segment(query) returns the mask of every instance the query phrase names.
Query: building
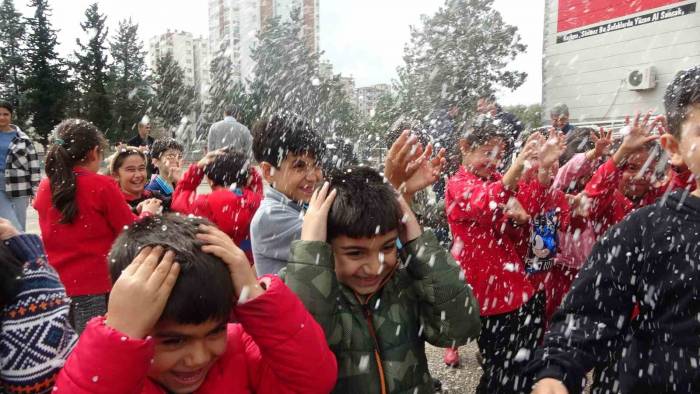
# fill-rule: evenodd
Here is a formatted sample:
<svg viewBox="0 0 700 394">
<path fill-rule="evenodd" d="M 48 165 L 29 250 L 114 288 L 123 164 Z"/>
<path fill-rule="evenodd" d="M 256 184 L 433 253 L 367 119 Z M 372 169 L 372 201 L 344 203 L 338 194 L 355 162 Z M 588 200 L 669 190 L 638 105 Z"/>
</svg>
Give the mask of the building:
<svg viewBox="0 0 700 394">
<path fill-rule="evenodd" d="M 544 35 L 543 80 L 543 105 L 546 110 L 558 103 L 566 103 L 570 109 L 572 123 L 598 123 L 619 122 L 627 115 L 640 111 L 663 112 L 663 97 L 666 86 L 680 70 L 700 64 L 700 14 L 696 12 L 697 0 L 654 0 L 632 1 L 604 0 L 546 0 Z M 548 109 L 543 116 L 548 117 Z"/>
<path fill-rule="evenodd" d="M 235 75 L 245 82 L 251 79 L 255 64 L 252 60 L 252 49 L 257 43 L 257 34 L 268 19 L 274 17 L 278 17 L 282 20 L 288 20 L 292 10 L 297 7 L 301 10 L 304 23 L 304 36 L 310 48 L 318 53 L 319 33 L 319 0 L 209 0 L 209 42 L 213 57 L 221 50 L 232 59 Z"/>
<path fill-rule="evenodd" d="M 174 59 L 184 72 L 184 79 L 185 84 L 195 87 L 204 101 L 208 96 L 208 89 L 210 84 L 209 67 L 210 60 L 209 53 L 208 41 L 201 37 L 195 39 L 191 33 L 182 31 L 169 31 L 164 34 L 153 37 L 149 42 L 148 60 L 147 61 L 151 70 L 155 70 L 157 66 L 157 61 L 168 53 L 171 53 Z"/>
<path fill-rule="evenodd" d="M 377 84 L 369 86 L 357 88 L 355 94 L 356 100 L 359 112 L 364 117 L 373 117 L 380 98 L 384 95 L 391 92 L 391 87 L 387 84 Z"/>
</svg>

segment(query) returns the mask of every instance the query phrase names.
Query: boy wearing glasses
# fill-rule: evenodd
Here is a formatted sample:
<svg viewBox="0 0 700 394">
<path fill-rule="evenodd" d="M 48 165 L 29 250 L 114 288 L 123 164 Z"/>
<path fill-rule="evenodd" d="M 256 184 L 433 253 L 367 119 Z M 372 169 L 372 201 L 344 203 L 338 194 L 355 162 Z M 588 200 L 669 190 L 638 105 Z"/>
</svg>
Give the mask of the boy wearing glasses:
<svg viewBox="0 0 700 394">
<path fill-rule="evenodd" d="M 183 146 L 174 139 L 170 138 L 155 140 L 151 152 L 151 164 L 157 169 L 157 173 L 152 176 L 150 183 L 146 186 L 146 190 L 158 192 L 162 195 L 167 197 L 171 197 L 178 182 L 182 175 L 182 168 Z"/>
</svg>

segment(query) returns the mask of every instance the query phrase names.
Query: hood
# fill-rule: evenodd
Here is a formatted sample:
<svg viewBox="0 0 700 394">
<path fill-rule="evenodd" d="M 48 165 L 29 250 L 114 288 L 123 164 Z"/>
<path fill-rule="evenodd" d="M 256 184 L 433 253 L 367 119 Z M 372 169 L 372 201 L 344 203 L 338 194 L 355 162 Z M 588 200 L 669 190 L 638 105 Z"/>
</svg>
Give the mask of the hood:
<svg viewBox="0 0 700 394">
<path fill-rule="evenodd" d="M 666 198 L 662 197 L 659 204 L 672 211 L 678 212 L 678 214 L 684 216 L 684 220 L 700 221 L 700 198 L 691 194 L 690 189 L 677 189 L 669 194 Z"/>
</svg>

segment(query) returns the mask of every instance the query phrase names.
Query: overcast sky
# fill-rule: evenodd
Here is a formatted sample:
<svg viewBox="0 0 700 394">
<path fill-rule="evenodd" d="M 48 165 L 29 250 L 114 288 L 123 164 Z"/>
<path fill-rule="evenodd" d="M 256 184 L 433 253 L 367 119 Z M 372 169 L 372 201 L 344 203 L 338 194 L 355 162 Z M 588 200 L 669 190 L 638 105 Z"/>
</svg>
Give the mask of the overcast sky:
<svg viewBox="0 0 700 394">
<path fill-rule="evenodd" d="M 410 39 L 409 26 L 419 24 L 421 14 L 433 14 L 445 0 L 320 0 L 320 21 L 321 49 L 325 51 L 325 57 L 335 66 L 335 72 L 353 76 L 358 86 L 391 81 L 396 75 L 396 68 L 402 64 L 403 47 Z M 205 36 L 208 30 L 207 0 L 97 0 L 102 13 L 106 14 L 111 33 L 115 31 L 119 20 L 130 17 L 140 25 L 140 32 L 145 42 L 151 37 L 171 29 L 182 30 Z M 498 96 L 503 105 L 540 103 L 541 99 L 541 80 L 544 4 L 544 0 L 495 0 L 495 6 L 502 14 L 506 22 L 517 26 L 528 51 L 513 63 L 512 68 L 527 72 L 529 76 L 525 84 L 515 92 L 503 92 Z M 81 36 L 80 23 L 84 18 L 84 10 L 96 0 L 49 0 L 53 11 L 52 21 L 54 28 L 59 29 L 58 36 L 63 56 L 74 51 L 76 38 Z M 34 11 L 22 0 L 15 0 L 16 7 L 27 16 Z"/>
</svg>

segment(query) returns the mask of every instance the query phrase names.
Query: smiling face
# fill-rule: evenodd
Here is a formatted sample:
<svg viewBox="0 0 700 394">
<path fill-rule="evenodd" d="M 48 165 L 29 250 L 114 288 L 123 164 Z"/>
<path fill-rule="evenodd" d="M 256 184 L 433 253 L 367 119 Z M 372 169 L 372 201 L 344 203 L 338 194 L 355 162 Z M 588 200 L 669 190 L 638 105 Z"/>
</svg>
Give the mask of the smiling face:
<svg viewBox="0 0 700 394">
<path fill-rule="evenodd" d="M 619 186 L 621 192 L 628 198 L 632 200 L 637 200 L 643 197 L 649 191 L 652 186 L 652 179 L 653 171 L 655 167 L 655 163 L 650 163 L 644 166 L 649 158 L 649 154 L 648 150 L 644 149 L 629 156 L 623 171 Z"/>
<path fill-rule="evenodd" d="M 323 174 L 320 165 L 314 156 L 306 154 L 300 155 L 296 155 L 289 153 L 281 163 L 279 168 L 274 168 L 268 163 L 261 163 L 265 179 L 277 190 L 294 201 L 308 203 L 316 186 L 322 179 Z"/>
<path fill-rule="evenodd" d="M 394 269 L 398 261 L 396 240 L 398 236 L 398 231 L 394 230 L 384 234 L 361 238 L 353 238 L 343 235 L 334 238 L 331 243 L 335 259 L 335 268 L 338 281 L 349 287 L 356 293 L 363 296 L 367 296 L 376 292 Z"/>
<path fill-rule="evenodd" d="M 182 167 L 183 161 L 182 152 L 174 149 L 169 149 L 161 154 L 159 158 L 153 158 L 152 161 L 154 166 L 157 167 L 161 176 L 166 179 L 170 177 L 170 172 L 171 168 L 178 167 Z"/>
<path fill-rule="evenodd" d="M 475 147 L 469 147 L 465 139 L 460 142 L 463 159 L 463 165 L 472 173 L 482 178 L 488 178 L 498 167 L 503 158 L 505 150 L 505 144 L 502 138 L 498 137 L 493 137 L 483 144 Z"/>
<path fill-rule="evenodd" d="M 146 162 L 142 156 L 137 154 L 132 154 L 125 158 L 121 165 L 117 170 L 116 174 L 113 174 L 119 183 L 121 190 L 128 195 L 135 197 L 140 197 L 143 193 L 146 184 L 147 178 Z"/>
<path fill-rule="evenodd" d="M 670 134 L 664 134 L 661 138 L 661 142 L 664 148 L 670 155 L 672 164 L 677 167 L 682 167 L 686 166 L 698 180 L 700 185 L 700 104 L 695 104 L 690 109 L 680 127 L 679 138 L 674 137 Z M 696 195 L 700 194 L 700 187 L 695 191 Z"/>
<path fill-rule="evenodd" d="M 158 322 L 152 336 L 156 340 L 155 355 L 148 376 L 170 392 L 177 394 L 191 393 L 197 390 L 205 380 L 209 370 L 222 354 L 226 351 L 227 341 L 226 321 L 210 321 L 200 324 L 180 324 L 172 322 Z"/>
</svg>

